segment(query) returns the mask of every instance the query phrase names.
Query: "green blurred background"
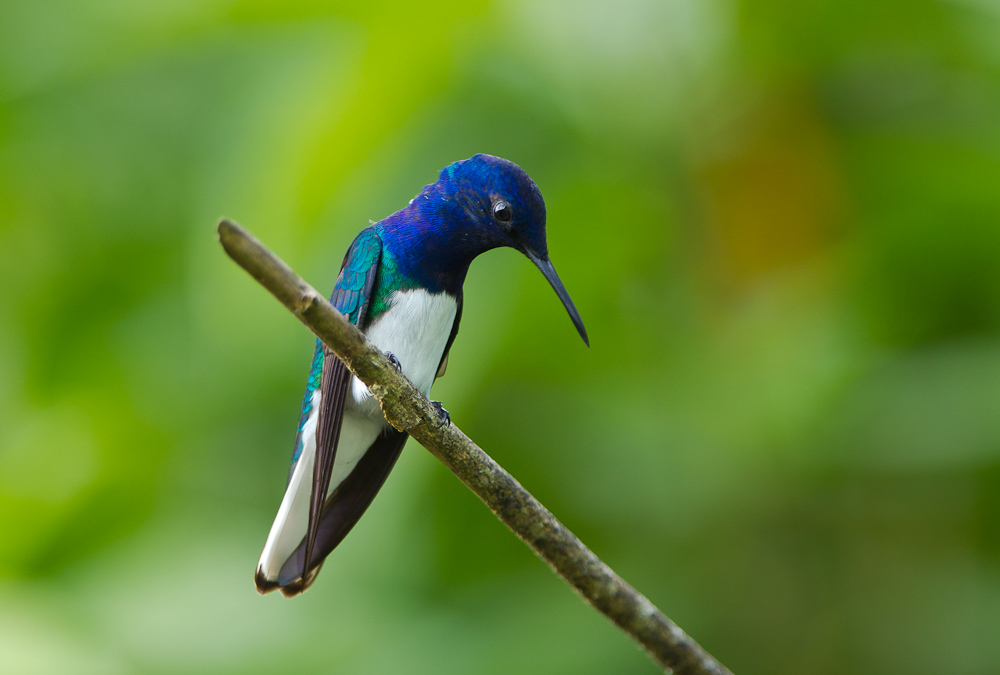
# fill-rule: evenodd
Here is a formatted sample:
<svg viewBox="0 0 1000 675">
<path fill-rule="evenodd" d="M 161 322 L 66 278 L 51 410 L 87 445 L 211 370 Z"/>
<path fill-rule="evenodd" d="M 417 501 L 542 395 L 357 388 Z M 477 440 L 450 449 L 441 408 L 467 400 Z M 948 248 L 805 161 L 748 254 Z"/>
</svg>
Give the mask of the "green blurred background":
<svg viewBox="0 0 1000 675">
<path fill-rule="evenodd" d="M 449 162 L 484 151 L 517 161 L 534 177 L 548 202 L 550 251 L 591 333 L 587 350 L 540 274 L 512 250 L 492 252 L 474 264 L 466 288 L 465 316 L 447 376 L 434 388 L 457 422 L 606 560 L 737 673 L 1000 674 L 1000 6 L 993 0 L 705 0 L 417 4 L 172 0 L 4 0 L 0 5 L 0 671 L 7 673 L 652 673 L 656 668 L 626 637 L 578 599 L 430 455 L 413 442 L 362 523 L 328 561 L 315 587 L 298 600 L 256 596 L 251 575 L 283 489 L 313 337 L 222 253 L 213 228 L 223 214 L 241 221 L 321 290 L 330 290 L 346 247 L 359 229 L 401 207 Z"/>
</svg>

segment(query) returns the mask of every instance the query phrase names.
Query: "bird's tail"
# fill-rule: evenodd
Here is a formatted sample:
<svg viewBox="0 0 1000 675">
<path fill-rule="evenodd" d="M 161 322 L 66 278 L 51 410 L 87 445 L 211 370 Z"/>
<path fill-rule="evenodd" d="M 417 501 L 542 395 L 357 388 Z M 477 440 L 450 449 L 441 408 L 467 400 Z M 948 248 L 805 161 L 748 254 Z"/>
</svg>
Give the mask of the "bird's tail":
<svg viewBox="0 0 1000 675">
<path fill-rule="evenodd" d="M 283 501 L 273 524 L 255 573 L 257 591 L 262 594 L 278 589 L 288 598 L 305 591 L 315 579 L 324 560 L 355 525 L 376 495 L 395 463 L 408 436 L 391 428 L 383 431 L 382 425 L 354 418 L 345 418 L 331 481 L 331 489 L 324 505 L 311 557 L 310 569 L 304 574 L 305 543 L 315 455 L 315 433 L 304 433 L 303 451 L 292 471 Z M 315 432 L 308 421 L 304 432 Z"/>
</svg>

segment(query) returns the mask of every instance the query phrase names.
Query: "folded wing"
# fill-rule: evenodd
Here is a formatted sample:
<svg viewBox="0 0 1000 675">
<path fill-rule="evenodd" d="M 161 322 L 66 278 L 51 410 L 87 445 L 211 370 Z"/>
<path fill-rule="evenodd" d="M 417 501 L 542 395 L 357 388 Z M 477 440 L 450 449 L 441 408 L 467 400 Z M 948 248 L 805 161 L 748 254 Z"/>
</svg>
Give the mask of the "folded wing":
<svg viewBox="0 0 1000 675">
<path fill-rule="evenodd" d="M 287 597 L 302 592 L 311 584 L 324 559 L 352 528 L 372 501 L 398 457 L 407 436 L 370 420 L 345 414 L 351 374 L 344 364 L 318 341 L 305 394 L 286 493 L 265 545 L 255 576 L 258 591 L 264 594 L 279 587 Z M 370 227 L 360 233 L 348 250 L 330 302 L 353 323 L 364 330 L 370 302 L 377 277 L 382 248 L 378 235 Z"/>
</svg>

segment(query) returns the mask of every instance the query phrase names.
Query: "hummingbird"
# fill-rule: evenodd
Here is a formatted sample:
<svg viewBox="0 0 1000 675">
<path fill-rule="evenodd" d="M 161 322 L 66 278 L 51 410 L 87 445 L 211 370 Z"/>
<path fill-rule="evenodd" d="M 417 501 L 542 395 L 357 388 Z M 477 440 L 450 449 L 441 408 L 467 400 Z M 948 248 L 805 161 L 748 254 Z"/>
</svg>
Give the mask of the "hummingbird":
<svg viewBox="0 0 1000 675">
<path fill-rule="evenodd" d="M 426 397 L 437 377 L 444 375 L 462 315 L 463 286 L 471 261 L 481 254 L 497 247 L 512 247 L 526 256 L 550 282 L 586 345 L 590 344 L 582 320 L 550 260 L 546 238 L 546 211 L 542 195 L 528 174 L 513 162 L 484 153 L 442 168 L 437 181 L 424 187 L 404 208 L 362 230 L 348 249 L 330 299 L 333 306 L 360 329 Z M 300 594 L 313 583 L 323 562 L 359 520 L 383 484 L 409 436 L 388 424 L 375 397 L 321 341 L 317 341 L 302 403 L 286 489 L 256 569 L 255 582 L 259 594 L 279 589 L 287 598 Z M 439 402 L 433 402 L 444 424 L 451 419 Z"/>
</svg>

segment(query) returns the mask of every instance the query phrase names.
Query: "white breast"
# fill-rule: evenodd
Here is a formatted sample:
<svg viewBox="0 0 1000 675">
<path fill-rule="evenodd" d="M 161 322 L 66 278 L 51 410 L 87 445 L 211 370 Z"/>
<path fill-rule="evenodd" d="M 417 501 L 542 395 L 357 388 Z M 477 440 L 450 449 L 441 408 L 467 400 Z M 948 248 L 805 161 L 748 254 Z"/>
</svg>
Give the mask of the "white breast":
<svg viewBox="0 0 1000 675">
<path fill-rule="evenodd" d="M 445 293 L 432 294 L 423 289 L 396 291 L 390 298 L 390 307 L 366 332 L 367 337 L 381 350 L 393 354 L 400 362 L 403 374 L 427 397 L 430 391 L 455 320 L 457 309 L 457 300 Z M 352 378 L 351 390 L 353 401 L 367 414 L 383 420 L 381 411 L 365 385 L 356 378 Z"/>
</svg>

